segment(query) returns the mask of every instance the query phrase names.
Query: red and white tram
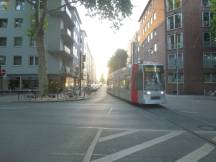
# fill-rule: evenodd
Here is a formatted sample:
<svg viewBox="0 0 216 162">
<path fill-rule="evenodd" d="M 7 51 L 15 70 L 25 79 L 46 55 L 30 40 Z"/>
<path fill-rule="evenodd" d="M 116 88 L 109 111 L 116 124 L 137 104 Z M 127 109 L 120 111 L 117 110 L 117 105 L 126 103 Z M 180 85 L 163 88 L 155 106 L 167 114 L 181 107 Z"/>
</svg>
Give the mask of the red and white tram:
<svg viewBox="0 0 216 162">
<path fill-rule="evenodd" d="M 118 70 L 110 74 L 109 73 L 107 84 L 108 84 L 107 91 L 109 93 L 122 99 L 129 101 L 133 103 L 144 104 L 161 104 L 166 102 L 165 90 L 164 71 L 163 65 L 151 63 L 145 63 L 143 64 L 133 64 Z"/>
</svg>

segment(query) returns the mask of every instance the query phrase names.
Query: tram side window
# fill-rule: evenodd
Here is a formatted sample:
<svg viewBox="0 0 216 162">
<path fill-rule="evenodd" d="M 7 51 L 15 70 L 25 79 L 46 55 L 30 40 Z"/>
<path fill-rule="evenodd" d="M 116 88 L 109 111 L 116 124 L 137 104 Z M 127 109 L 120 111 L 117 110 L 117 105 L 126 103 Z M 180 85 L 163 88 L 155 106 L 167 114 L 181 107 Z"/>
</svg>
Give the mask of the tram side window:
<svg viewBox="0 0 216 162">
<path fill-rule="evenodd" d="M 143 90 L 143 78 L 142 73 L 137 73 L 136 78 L 136 84 L 137 90 Z"/>
<path fill-rule="evenodd" d="M 128 89 L 129 89 L 129 82 L 130 78 L 128 77 L 125 81 L 125 88 Z"/>
<path fill-rule="evenodd" d="M 121 80 L 120 83 L 120 85 L 121 89 L 125 88 L 125 80 Z"/>
<path fill-rule="evenodd" d="M 129 79 L 127 78 L 123 80 L 121 80 L 120 84 L 121 82 L 121 88 L 124 89 L 129 89 Z"/>
</svg>

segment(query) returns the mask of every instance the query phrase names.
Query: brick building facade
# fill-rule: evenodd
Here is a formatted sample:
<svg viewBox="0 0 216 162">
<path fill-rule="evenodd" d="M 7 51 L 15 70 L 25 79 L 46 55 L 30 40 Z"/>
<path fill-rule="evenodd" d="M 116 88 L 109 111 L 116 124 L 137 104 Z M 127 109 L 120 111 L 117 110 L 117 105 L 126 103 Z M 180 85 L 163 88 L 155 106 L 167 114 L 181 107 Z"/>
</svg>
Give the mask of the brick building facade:
<svg viewBox="0 0 216 162">
<path fill-rule="evenodd" d="M 191 0 L 149 0 L 149 1 L 142 14 L 139 20 L 140 22 L 140 28 L 138 34 L 138 40 L 140 47 L 141 61 L 152 61 L 161 63 L 165 65 L 166 73 L 165 71 L 166 79 L 166 89 L 167 93 L 190 94 L 201 94 L 216 90 L 216 49 L 215 42 L 212 42 L 210 30 L 211 16 L 209 0 Z"/>
</svg>

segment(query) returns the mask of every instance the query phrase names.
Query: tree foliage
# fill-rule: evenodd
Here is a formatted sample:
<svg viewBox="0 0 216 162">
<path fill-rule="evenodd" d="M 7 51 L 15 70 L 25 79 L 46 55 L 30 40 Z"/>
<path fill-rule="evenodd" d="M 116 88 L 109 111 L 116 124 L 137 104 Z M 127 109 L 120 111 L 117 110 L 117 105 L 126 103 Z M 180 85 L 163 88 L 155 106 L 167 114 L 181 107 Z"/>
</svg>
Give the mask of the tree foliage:
<svg viewBox="0 0 216 162">
<path fill-rule="evenodd" d="M 128 58 L 127 52 L 123 49 L 117 49 L 115 53 L 110 59 L 108 63 L 109 71 L 109 73 L 111 73 L 117 70 L 126 66 L 127 62 L 127 56 Z"/>
<path fill-rule="evenodd" d="M 212 17 L 211 22 L 211 31 L 212 35 L 211 36 L 214 41 L 216 40 L 216 0 L 210 0 L 211 6 Z"/>
<path fill-rule="evenodd" d="M 48 0 L 25 0 L 30 4 L 31 4 L 35 11 L 32 17 L 33 22 L 30 29 L 28 31 L 28 35 L 35 38 L 36 42 L 37 51 L 39 60 L 38 77 L 39 75 L 39 87 L 40 95 L 44 96 L 45 95 L 47 94 L 48 90 L 48 81 L 47 70 L 46 51 L 44 39 L 45 35 L 45 28 L 47 25 L 47 17 L 48 13 L 54 12 L 59 10 L 63 7 L 67 6 L 69 7 L 75 5 L 82 5 L 87 9 L 90 16 L 97 16 L 97 15 L 101 17 L 101 19 L 106 19 L 112 22 L 114 28 L 118 29 L 120 27 L 121 23 L 122 20 L 131 14 L 132 10 L 132 5 L 130 0 L 64 0 L 65 4 L 56 8 L 48 9 Z"/>
<path fill-rule="evenodd" d="M 104 84 L 105 82 L 104 74 L 101 74 L 100 78 L 100 82 Z"/>
<path fill-rule="evenodd" d="M 86 9 L 87 8 L 89 12 L 87 13 L 91 16 L 94 16 L 99 15 L 102 19 L 106 19 L 112 22 L 113 26 L 113 27 L 118 29 L 121 25 L 121 21 L 128 16 L 130 16 L 132 12 L 132 5 L 130 0 L 80 0 L 81 5 L 84 5 Z"/>
</svg>

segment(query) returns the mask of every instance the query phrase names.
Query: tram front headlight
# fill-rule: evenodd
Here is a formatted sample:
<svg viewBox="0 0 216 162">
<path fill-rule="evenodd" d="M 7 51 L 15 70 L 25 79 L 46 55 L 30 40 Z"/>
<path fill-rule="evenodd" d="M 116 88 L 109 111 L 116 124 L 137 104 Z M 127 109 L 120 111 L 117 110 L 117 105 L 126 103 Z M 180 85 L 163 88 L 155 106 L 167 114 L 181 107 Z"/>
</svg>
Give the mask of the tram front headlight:
<svg viewBox="0 0 216 162">
<path fill-rule="evenodd" d="M 152 93 L 149 91 L 147 91 L 147 95 L 150 95 Z"/>
<path fill-rule="evenodd" d="M 164 94 L 164 91 L 161 91 L 161 94 Z"/>
</svg>

